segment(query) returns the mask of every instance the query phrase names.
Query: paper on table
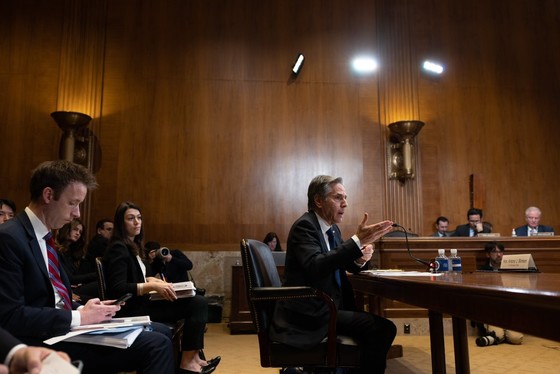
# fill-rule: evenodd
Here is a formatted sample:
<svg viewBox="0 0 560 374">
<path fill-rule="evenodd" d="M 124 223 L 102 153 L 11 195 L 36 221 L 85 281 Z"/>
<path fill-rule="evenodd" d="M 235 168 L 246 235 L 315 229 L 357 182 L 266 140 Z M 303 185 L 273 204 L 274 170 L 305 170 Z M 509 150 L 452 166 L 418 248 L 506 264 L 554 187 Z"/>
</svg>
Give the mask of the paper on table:
<svg viewBox="0 0 560 374">
<path fill-rule="evenodd" d="M 368 273 L 381 276 L 440 276 L 444 273 L 436 273 L 426 272 L 414 271 L 392 270 L 365 270 L 367 271 L 363 271 L 363 273 Z"/>
</svg>

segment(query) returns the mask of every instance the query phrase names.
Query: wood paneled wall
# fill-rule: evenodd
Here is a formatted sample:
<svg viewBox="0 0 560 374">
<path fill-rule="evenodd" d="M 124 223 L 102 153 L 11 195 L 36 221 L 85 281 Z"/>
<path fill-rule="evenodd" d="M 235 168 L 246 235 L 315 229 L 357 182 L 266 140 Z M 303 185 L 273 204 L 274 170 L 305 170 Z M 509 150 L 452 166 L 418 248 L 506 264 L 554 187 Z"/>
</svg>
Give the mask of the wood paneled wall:
<svg viewBox="0 0 560 374">
<path fill-rule="evenodd" d="M 124 0 L 115 2 L 0 0 L 0 136 L 5 154 L 0 159 L 0 196 L 13 197 L 21 209 L 27 204 L 29 171 L 42 160 L 57 158 L 60 132 L 48 114 L 55 110 L 74 110 L 60 107 L 78 81 L 68 82 L 66 73 L 83 71 L 84 96 L 94 112 L 92 128 L 101 143 L 102 161 L 97 177 L 101 187 L 91 195 L 90 221 L 112 216 L 117 203 L 128 199 L 142 206 L 148 239 L 187 250 L 237 250 L 240 237 L 263 238 L 268 231 L 276 231 L 285 242 L 291 223 L 306 209 L 306 187 L 313 176 L 322 173 L 344 176 L 350 203 L 342 229 L 350 236 L 365 210 L 373 220 L 394 219 L 422 234 L 430 234 L 432 222 L 440 213 L 449 217 L 452 226 L 466 222 L 465 212 L 469 207 L 469 175 L 475 175 L 484 181 L 485 216 L 503 236 L 522 223 L 524 208 L 534 204 L 544 209 L 543 222 L 560 228 L 557 187 L 560 173 L 556 115 L 560 94 L 559 3 L 555 1 L 508 0 L 492 1 L 361 0 L 185 1 Z M 403 185 L 386 179 L 386 124 L 412 116 L 427 123 L 417 138 L 418 179 Z M 380 71 L 366 78 L 352 74 L 349 63 L 353 55 L 371 53 L 380 59 Z M 443 61 L 447 72 L 437 79 L 423 74 L 418 67 L 426 57 Z M 290 75 L 291 66 L 300 51 L 307 56 L 302 71 L 295 81 Z M 76 65 L 72 65 L 72 48 L 76 48 Z"/>
</svg>

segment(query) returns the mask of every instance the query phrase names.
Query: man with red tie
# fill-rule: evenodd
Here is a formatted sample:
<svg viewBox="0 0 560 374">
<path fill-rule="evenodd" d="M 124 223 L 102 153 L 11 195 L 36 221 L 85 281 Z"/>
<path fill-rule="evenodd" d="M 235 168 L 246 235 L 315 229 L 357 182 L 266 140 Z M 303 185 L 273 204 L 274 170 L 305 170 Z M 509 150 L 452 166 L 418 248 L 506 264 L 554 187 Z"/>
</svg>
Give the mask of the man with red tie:
<svg viewBox="0 0 560 374">
<path fill-rule="evenodd" d="M 312 180 L 308 189 L 308 212 L 304 214 L 293 224 L 288 237 L 283 286 L 308 286 L 321 290 L 330 296 L 337 306 L 337 333 L 355 338 L 362 346 L 362 353 L 360 373 L 375 374 L 384 372 L 386 365 L 386 356 L 396 334 L 396 327 L 391 321 L 376 315 L 356 310 L 352 288 L 346 276 L 346 271 L 356 273 L 365 268 L 365 264 L 371 259 L 373 251 L 372 243 L 392 229 L 392 221 L 384 221 L 368 226 L 366 212 L 355 233 L 349 240 L 342 240 L 340 230 L 337 225 L 342 221 L 347 205 L 347 195 L 341 179 L 321 174 Z M 272 324 L 271 336 L 273 340 L 302 349 L 310 348 L 320 343 L 327 333 L 328 313 L 327 306 L 320 300 L 310 299 L 282 300 L 277 304 Z"/>
<path fill-rule="evenodd" d="M 0 325 L 21 341 L 29 345 L 43 345 L 44 340 L 67 333 L 72 327 L 102 322 L 112 318 L 121 307 L 94 298 L 83 306 L 71 301 L 71 291 L 68 278 L 58 263 L 58 255 L 52 252 L 51 230 L 58 228 L 80 216 L 80 206 L 89 190 L 96 188 L 96 180 L 89 170 L 75 163 L 60 160 L 41 163 L 33 172 L 30 184 L 31 201 L 27 207 L 13 219 L 0 226 L 0 314 Z M 173 373 L 173 357 L 171 341 L 162 328 L 161 332 L 142 332 L 130 348 L 122 349 L 75 343 L 56 343 L 52 348 L 66 352 L 75 360 L 83 360 L 85 373 L 93 373 L 141 370 L 145 373 Z"/>
</svg>

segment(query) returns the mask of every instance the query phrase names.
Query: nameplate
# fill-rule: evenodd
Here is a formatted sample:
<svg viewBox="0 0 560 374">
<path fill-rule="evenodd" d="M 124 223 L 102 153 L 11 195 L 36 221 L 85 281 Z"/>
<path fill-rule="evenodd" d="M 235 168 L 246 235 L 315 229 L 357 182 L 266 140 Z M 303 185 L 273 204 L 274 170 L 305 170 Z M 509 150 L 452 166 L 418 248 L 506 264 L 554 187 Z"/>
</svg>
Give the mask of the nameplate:
<svg viewBox="0 0 560 374">
<path fill-rule="evenodd" d="M 477 236 L 480 237 L 499 237 L 501 236 L 500 233 L 478 233 Z"/>
<path fill-rule="evenodd" d="M 535 263 L 533 259 L 531 254 L 517 254 L 513 255 L 503 255 L 502 261 L 500 266 L 500 270 L 531 270 L 536 269 Z"/>
<path fill-rule="evenodd" d="M 553 236 L 555 235 L 554 232 L 538 232 L 535 236 Z"/>
</svg>

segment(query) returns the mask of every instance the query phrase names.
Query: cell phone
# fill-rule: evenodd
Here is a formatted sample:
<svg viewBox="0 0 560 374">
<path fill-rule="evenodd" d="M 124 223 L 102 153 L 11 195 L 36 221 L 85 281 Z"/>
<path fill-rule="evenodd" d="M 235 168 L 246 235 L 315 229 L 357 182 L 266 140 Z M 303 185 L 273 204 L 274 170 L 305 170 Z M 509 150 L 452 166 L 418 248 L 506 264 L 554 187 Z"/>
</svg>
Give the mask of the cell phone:
<svg viewBox="0 0 560 374">
<path fill-rule="evenodd" d="M 113 305 L 121 305 L 133 296 L 131 293 L 127 293 L 116 300 L 112 303 L 110 304 Z"/>
</svg>

